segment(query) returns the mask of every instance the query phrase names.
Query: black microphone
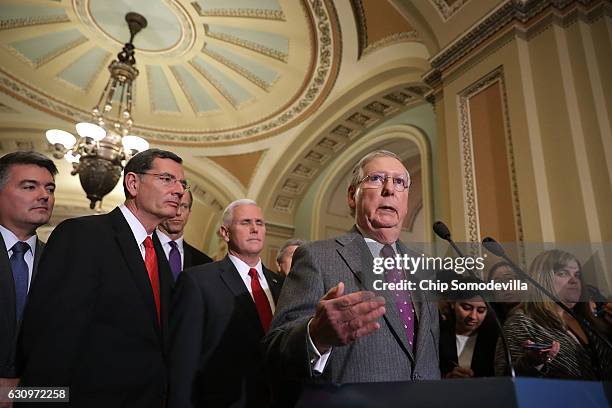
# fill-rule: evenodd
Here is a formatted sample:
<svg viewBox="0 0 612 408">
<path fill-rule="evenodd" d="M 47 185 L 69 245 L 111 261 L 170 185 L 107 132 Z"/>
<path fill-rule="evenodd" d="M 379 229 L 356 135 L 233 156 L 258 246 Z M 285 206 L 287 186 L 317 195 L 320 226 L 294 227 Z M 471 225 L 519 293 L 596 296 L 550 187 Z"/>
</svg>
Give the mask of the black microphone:
<svg viewBox="0 0 612 408">
<path fill-rule="evenodd" d="M 495 255 L 499 257 L 501 257 L 507 260 L 506 258 L 507 256 L 503 247 L 496 241 L 493 238 L 489 237 L 485 237 L 482 242 L 483 246 L 489 251 Z"/>
<path fill-rule="evenodd" d="M 450 231 L 446 225 L 441 221 L 436 221 L 433 225 L 433 231 L 442 239 L 448 242 L 458 254 L 460 257 L 465 258 L 465 256 L 452 239 Z"/>
<path fill-rule="evenodd" d="M 483 292 L 479 291 L 480 294 L 488 310 L 490 310 L 494 318 L 496 324 L 496 328 L 501 339 L 506 361 L 512 378 L 516 377 L 515 369 L 512 363 L 512 359 L 507 340 L 503 330 L 503 326 L 497 314 Z M 433 225 L 433 231 L 442 239 L 448 242 L 455 251 L 461 258 L 465 258 L 465 256 L 452 239 L 449 228 L 441 221 L 436 221 Z M 467 271 L 469 275 L 479 283 L 484 283 L 482 279 L 475 274 L 470 268 Z"/>
<path fill-rule="evenodd" d="M 612 350 L 612 345 L 608 339 L 601 333 L 594 328 L 592 326 L 585 318 L 576 314 L 572 309 L 567 306 L 554 294 L 545 288 L 538 282 L 524 271 L 509 258 L 504 249 L 496 240 L 490 237 L 487 237 L 483 239 L 482 243 L 485 248 L 495 255 L 502 258 L 509 263 L 513 270 L 519 274 L 523 278 L 529 282 L 541 293 L 558 305 L 562 309 L 576 320 L 581 326 L 585 332 L 589 332 L 593 334 L 601 340 Z"/>
<path fill-rule="evenodd" d="M 444 223 L 440 221 L 436 221 L 433 225 L 433 230 L 436 234 L 437 235 L 444 240 L 448 240 L 447 241 L 451 239 L 451 234 L 448 228 Z"/>
</svg>

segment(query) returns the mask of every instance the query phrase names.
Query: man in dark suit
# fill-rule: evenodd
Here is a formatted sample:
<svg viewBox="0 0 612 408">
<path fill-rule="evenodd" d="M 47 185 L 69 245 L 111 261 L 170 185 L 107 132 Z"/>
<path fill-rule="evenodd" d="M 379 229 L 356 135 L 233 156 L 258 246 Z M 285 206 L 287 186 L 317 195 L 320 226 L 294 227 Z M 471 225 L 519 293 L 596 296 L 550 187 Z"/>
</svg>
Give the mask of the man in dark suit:
<svg viewBox="0 0 612 408">
<path fill-rule="evenodd" d="M 260 350 L 260 341 L 269 326 L 282 283 L 283 278 L 263 266 L 259 255 L 263 248 L 266 230 L 262 212 L 254 201 L 245 199 L 232 202 L 224 212 L 220 234 L 228 245 L 228 254 L 223 260 L 185 270 L 180 276 L 174 296 L 171 316 L 170 381 L 169 407 L 250 407 L 269 406 L 270 395 L 262 374 L 262 356 Z"/>
<path fill-rule="evenodd" d="M 36 229 L 49 221 L 53 211 L 55 186 L 54 177 L 58 172 L 54 162 L 41 153 L 20 151 L 7 154 L 0 158 L 0 342 L 0 386 L 15 386 L 17 382 L 15 367 L 15 348 L 18 332 L 30 285 L 37 273 L 37 267 L 44 245 L 36 236 Z"/>
<path fill-rule="evenodd" d="M 181 271 L 190 267 L 212 262 L 212 259 L 202 252 L 187 243 L 183 238 L 184 230 L 190 215 L 193 202 L 193 198 L 190 191 L 186 191 L 177 210 L 176 216 L 161 223 L 158 227 L 157 234 L 170 265 L 174 280 L 176 281 Z"/>
<path fill-rule="evenodd" d="M 292 378 L 311 383 L 334 383 L 404 381 L 440 378 L 438 363 L 438 348 L 439 332 L 437 304 L 428 294 L 401 290 L 376 290 L 375 280 L 398 282 L 412 277 L 406 271 L 395 267 L 388 269 L 384 275 L 374 275 L 374 258 L 394 258 L 396 254 L 420 255 L 409 250 L 399 239 L 408 206 L 408 189 L 410 182 L 407 170 L 395 154 L 387 151 L 375 151 L 362 158 L 353 169 L 352 180 L 348 190 L 348 204 L 355 217 L 355 226 L 350 232 L 333 239 L 304 244 L 296 250 L 291 271 L 286 279 L 271 329 L 264 340 L 266 351 L 266 366 L 280 378 Z"/>
<path fill-rule="evenodd" d="M 165 346 L 168 333 L 168 313 L 172 278 L 169 266 L 154 230 L 159 223 L 174 216 L 187 186 L 180 158 L 173 153 L 152 148 L 133 156 L 124 169 L 125 203 L 107 214 L 64 220 L 51 234 L 41 260 L 39 272 L 31 291 L 22 326 L 20 349 L 22 375 L 20 386 L 70 386 L 70 405 L 82 407 L 162 407 L 166 398 L 167 380 Z"/>
</svg>

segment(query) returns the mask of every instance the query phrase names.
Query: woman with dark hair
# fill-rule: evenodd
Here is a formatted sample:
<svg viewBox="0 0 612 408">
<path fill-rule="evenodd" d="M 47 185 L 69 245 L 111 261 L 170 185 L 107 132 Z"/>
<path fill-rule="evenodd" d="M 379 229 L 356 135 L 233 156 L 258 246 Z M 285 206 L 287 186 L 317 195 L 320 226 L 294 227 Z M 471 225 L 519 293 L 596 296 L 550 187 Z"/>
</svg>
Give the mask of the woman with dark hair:
<svg viewBox="0 0 612 408">
<path fill-rule="evenodd" d="M 465 292 L 456 295 L 450 303 L 450 312 L 447 319 L 440 321 L 440 370 L 443 378 L 455 378 L 486 377 L 494 375 L 495 346 L 497 337 L 497 331 L 490 315 L 486 304 L 480 294 L 473 292 Z"/>
<path fill-rule="evenodd" d="M 612 353 L 602 341 L 591 333 L 586 332 L 576 320 L 535 288 L 529 285 L 528 301 L 520 303 L 512 312 L 506 321 L 504 328 L 516 372 L 520 375 L 553 378 L 596 380 L 612 380 Z M 593 316 L 589 308 L 580 262 L 574 255 L 560 250 L 549 250 L 538 255 L 531 264 L 529 274 L 541 285 L 553 293 L 568 307 L 581 317 L 593 322 Z M 501 375 L 506 371 L 503 349 L 498 341 L 496 353 L 496 374 Z"/>
</svg>

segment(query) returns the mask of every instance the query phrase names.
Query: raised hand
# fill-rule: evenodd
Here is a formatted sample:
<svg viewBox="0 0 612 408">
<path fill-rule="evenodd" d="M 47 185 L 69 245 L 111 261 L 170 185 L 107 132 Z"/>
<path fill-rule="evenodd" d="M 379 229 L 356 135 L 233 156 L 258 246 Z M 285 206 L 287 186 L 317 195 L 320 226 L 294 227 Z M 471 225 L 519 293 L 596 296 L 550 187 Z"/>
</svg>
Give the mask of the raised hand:
<svg viewBox="0 0 612 408">
<path fill-rule="evenodd" d="M 377 321 L 385 312 L 385 298 L 377 297 L 371 291 L 362 291 L 344 295 L 344 284 L 340 281 L 337 286 L 329 290 L 317 304 L 315 314 L 310 324 L 310 336 L 321 355 L 326 352 L 332 347 L 346 345 L 379 329 L 380 325 Z"/>
</svg>

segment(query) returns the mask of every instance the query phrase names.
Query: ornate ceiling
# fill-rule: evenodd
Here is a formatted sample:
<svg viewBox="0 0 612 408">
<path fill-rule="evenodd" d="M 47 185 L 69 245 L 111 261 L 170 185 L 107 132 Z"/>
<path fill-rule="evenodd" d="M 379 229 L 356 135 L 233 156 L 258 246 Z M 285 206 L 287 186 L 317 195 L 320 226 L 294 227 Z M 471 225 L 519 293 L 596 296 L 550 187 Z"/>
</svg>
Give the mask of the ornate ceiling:
<svg viewBox="0 0 612 408">
<path fill-rule="evenodd" d="M 124 18 L 126 12 L 135 11 L 145 16 L 149 25 L 135 39 L 137 67 L 141 73 L 135 84 L 134 132 L 157 143 L 229 144 L 268 137 L 294 126 L 325 99 L 338 74 L 340 33 L 333 3 L 302 0 L 200 0 L 191 2 L 171 0 L 79 0 L 45 1 L 4 0 L 0 6 L 0 28 L 2 32 L 0 44 L 0 85 L 9 89 L 12 95 L 45 112 L 66 120 L 88 120 L 90 107 L 94 106 L 108 77 L 107 67 L 130 36 Z"/>
</svg>

